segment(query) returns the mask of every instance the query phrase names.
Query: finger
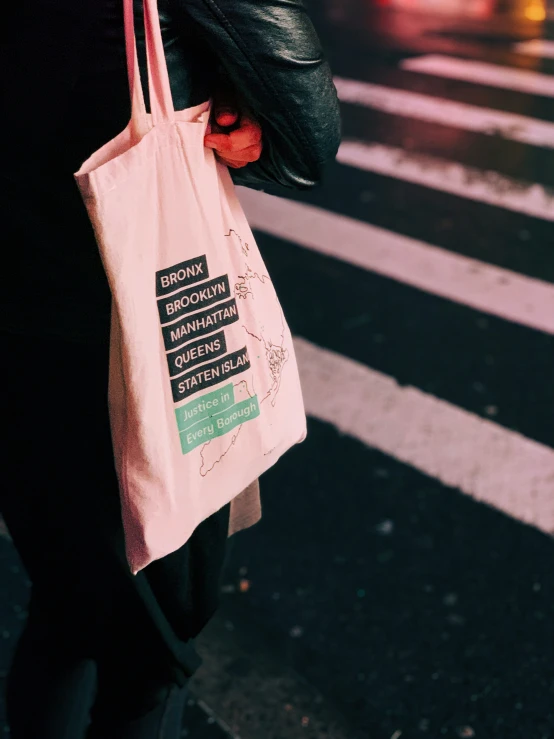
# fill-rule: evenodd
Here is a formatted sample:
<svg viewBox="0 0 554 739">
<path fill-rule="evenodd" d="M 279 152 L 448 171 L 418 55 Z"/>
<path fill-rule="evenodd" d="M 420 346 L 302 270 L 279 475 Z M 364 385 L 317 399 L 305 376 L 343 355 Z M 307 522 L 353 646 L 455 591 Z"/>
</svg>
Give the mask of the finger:
<svg viewBox="0 0 554 739">
<path fill-rule="evenodd" d="M 245 164 L 256 161 L 260 158 L 262 151 L 261 145 L 257 144 L 237 153 L 222 153 L 224 154 L 217 153 L 217 157 L 230 163 L 241 163 Z"/>
<path fill-rule="evenodd" d="M 239 128 L 229 134 L 210 134 L 205 137 L 205 145 L 223 152 L 238 152 L 260 143 L 262 138 L 261 126 L 254 122 L 243 122 Z"/>
<path fill-rule="evenodd" d="M 216 124 L 222 127 L 226 127 L 234 125 L 238 121 L 239 115 L 238 111 L 233 109 L 230 107 L 221 107 L 215 111 L 215 120 Z"/>
<path fill-rule="evenodd" d="M 245 159 L 249 159 L 253 157 L 259 157 L 262 151 L 262 147 L 261 143 L 258 143 L 241 150 L 237 152 L 223 152 L 223 155 L 231 159 L 238 159 L 236 160 Z"/>
</svg>

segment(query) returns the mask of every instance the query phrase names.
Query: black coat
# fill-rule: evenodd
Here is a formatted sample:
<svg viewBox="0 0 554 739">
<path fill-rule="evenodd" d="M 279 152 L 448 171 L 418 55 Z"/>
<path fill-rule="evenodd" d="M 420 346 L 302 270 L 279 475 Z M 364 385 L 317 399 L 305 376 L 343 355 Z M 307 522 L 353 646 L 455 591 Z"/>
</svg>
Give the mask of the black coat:
<svg viewBox="0 0 554 739">
<path fill-rule="evenodd" d="M 1 47 L 1 172 L 7 194 L 1 201 L 5 261 L 10 267 L 2 270 L 0 328 L 30 335 L 54 335 L 79 340 L 105 340 L 108 332 L 109 293 L 88 219 L 72 176 L 89 155 L 127 126 L 130 114 L 124 46 L 122 0 L 16 0 L 8 10 Z M 334 158 L 339 145 L 340 127 L 336 91 L 316 34 L 300 0 L 159 0 L 160 17 L 175 109 L 183 109 L 206 101 L 218 87 L 232 85 L 263 124 L 264 150 L 260 161 L 232 173 L 236 183 L 254 187 L 309 188 L 320 182 L 325 164 Z M 136 3 L 137 36 L 142 36 L 141 2 Z M 145 79 L 143 44 L 139 43 L 139 57 Z"/>
<path fill-rule="evenodd" d="M 122 0 L 13 0 L 4 11 L 3 35 L 0 43 L 1 119 L 0 156 L 2 250 L 0 310 L 3 346 L 7 368 L 4 419 L 11 443 L 6 476 L 19 482 L 6 487 L 0 506 L 34 585 L 32 597 L 53 610 L 61 641 L 73 634 L 86 642 L 92 630 L 104 630 L 123 654 L 143 661 L 148 646 L 153 665 L 165 660 L 180 683 L 197 668 L 199 659 L 190 642 L 217 609 L 229 519 L 228 505 L 202 523 L 183 547 L 132 577 L 127 567 L 105 401 L 107 373 L 110 295 L 89 221 L 73 177 L 84 159 L 126 127 L 130 114 L 124 47 Z M 236 183 L 258 187 L 271 183 L 284 188 L 309 188 L 321 180 L 324 164 L 335 157 L 339 141 L 339 120 L 336 93 L 313 28 L 299 0 L 160 0 L 160 16 L 175 108 L 182 109 L 206 101 L 218 86 L 230 80 L 263 124 L 264 150 L 261 161 L 233 173 Z M 139 47 L 144 79 L 144 50 Z"/>
</svg>

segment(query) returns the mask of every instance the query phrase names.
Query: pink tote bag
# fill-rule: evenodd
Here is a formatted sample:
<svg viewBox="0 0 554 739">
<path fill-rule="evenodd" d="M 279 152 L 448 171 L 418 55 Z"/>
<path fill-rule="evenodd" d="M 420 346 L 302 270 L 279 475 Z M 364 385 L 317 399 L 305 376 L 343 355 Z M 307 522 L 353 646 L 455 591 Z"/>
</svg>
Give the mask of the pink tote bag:
<svg viewBox="0 0 554 739">
<path fill-rule="evenodd" d="M 229 502 L 306 435 L 306 422 L 299 377 L 289 328 L 236 194 L 228 171 L 203 144 L 210 117 L 209 103 L 179 112 L 174 112 L 159 22 L 156 0 L 144 0 L 144 8 L 151 114 L 146 113 L 137 58 L 132 0 L 124 0 L 126 48 L 132 106 L 131 120 L 125 130 L 90 157 L 74 175 L 90 216 L 112 294 L 112 314 L 108 400 L 128 563 L 133 574 L 183 545 L 200 523 Z"/>
</svg>

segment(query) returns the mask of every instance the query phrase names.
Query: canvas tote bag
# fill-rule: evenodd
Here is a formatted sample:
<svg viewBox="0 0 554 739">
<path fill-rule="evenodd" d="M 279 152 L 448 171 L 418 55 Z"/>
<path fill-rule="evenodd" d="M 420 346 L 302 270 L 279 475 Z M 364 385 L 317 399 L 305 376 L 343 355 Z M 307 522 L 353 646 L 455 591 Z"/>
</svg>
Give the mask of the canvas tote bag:
<svg viewBox="0 0 554 739">
<path fill-rule="evenodd" d="M 108 399 L 115 461 L 119 484 L 127 558 L 132 574 L 183 545 L 200 523 L 229 502 L 306 435 L 306 421 L 299 378 L 290 331 L 236 194 L 228 171 L 202 143 L 209 124 L 209 103 L 179 112 L 174 111 L 162 41 L 156 0 L 143 0 L 151 113 L 146 112 L 138 65 L 133 16 L 133 0 L 124 0 L 125 34 L 132 114 L 127 128 L 90 157 L 74 175 L 92 222 L 112 296 L 112 316 Z"/>
</svg>

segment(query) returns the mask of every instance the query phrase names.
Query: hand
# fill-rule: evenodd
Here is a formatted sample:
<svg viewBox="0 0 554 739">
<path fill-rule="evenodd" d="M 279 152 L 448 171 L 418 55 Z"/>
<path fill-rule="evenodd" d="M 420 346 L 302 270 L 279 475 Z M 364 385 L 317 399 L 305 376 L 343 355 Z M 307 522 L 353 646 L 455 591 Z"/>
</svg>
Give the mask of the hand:
<svg viewBox="0 0 554 739">
<path fill-rule="evenodd" d="M 206 147 L 214 149 L 217 157 L 220 161 L 229 167 L 237 169 L 245 166 L 249 163 L 256 161 L 260 158 L 262 151 L 262 132 L 260 124 L 252 117 L 246 113 L 240 114 L 236 106 L 223 103 L 219 104 L 216 103 L 213 116 L 212 132 L 206 136 L 204 142 Z M 233 130 L 227 133 L 220 131 L 233 126 Z"/>
</svg>

